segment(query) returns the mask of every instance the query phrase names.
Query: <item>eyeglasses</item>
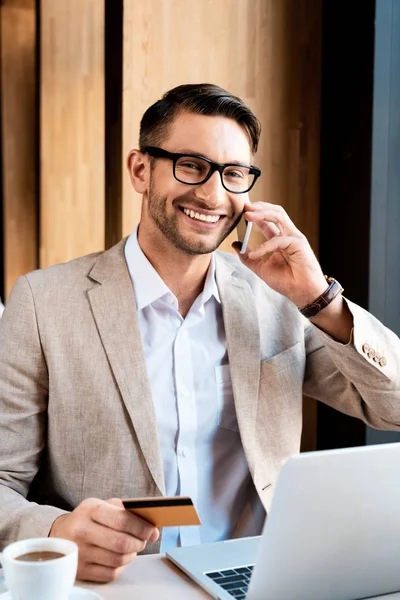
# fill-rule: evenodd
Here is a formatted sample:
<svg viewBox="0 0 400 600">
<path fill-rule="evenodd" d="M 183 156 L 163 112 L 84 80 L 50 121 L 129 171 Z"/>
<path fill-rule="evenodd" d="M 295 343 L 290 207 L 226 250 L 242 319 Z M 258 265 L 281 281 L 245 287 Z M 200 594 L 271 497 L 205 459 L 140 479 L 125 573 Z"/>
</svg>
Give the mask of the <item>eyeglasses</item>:
<svg viewBox="0 0 400 600">
<path fill-rule="evenodd" d="M 173 174 L 176 180 L 187 185 L 199 185 L 208 181 L 215 171 L 219 172 L 222 184 L 225 189 L 232 193 L 245 193 L 250 191 L 261 174 L 261 170 L 256 167 L 240 164 L 233 163 L 227 164 L 219 164 L 204 157 L 192 154 L 173 153 L 157 147 L 151 146 L 147 146 L 141 151 L 155 158 L 165 158 L 173 161 Z"/>
</svg>

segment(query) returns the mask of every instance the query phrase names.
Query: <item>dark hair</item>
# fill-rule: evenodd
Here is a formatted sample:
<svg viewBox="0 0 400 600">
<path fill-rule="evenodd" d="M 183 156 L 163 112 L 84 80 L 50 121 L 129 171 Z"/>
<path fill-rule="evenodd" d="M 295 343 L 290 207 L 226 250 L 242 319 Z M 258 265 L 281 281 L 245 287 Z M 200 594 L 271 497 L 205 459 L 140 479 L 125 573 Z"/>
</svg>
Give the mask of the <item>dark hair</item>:
<svg viewBox="0 0 400 600">
<path fill-rule="evenodd" d="M 139 145 L 141 150 L 147 146 L 158 146 L 167 133 L 167 129 L 180 112 L 186 112 L 211 116 L 222 116 L 236 121 L 247 133 L 251 146 L 252 154 L 256 153 L 262 126 L 259 121 L 243 101 L 217 85 L 209 84 L 187 84 L 178 86 L 164 94 L 162 98 L 149 107 L 143 115 L 140 126 Z"/>
</svg>

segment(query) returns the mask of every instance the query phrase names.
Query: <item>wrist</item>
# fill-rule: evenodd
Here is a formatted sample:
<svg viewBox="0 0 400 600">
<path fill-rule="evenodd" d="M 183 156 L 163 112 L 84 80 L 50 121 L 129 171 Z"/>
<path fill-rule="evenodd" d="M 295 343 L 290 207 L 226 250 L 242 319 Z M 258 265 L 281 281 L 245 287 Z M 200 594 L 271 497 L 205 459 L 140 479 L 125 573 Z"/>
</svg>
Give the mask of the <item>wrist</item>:
<svg viewBox="0 0 400 600">
<path fill-rule="evenodd" d="M 321 271 L 319 272 L 306 273 L 302 280 L 301 289 L 296 289 L 296 290 L 289 299 L 296 305 L 296 307 L 300 310 L 307 305 L 313 302 L 328 288 L 328 284 L 326 276 Z"/>
<path fill-rule="evenodd" d="M 309 319 L 318 315 L 321 311 L 326 309 L 344 290 L 338 281 L 325 275 L 325 285 L 323 291 L 312 299 L 309 303 L 299 308 L 299 310 L 303 316 Z"/>
<path fill-rule="evenodd" d="M 59 531 L 59 528 L 62 523 L 68 516 L 68 514 L 63 514 L 56 518 L 54 522 L 52 524 L 48 537 L 59 537 L 57 532 Z"/>
<path fill-rule="evenodd" d="M 342 295 L 338 294 L 332 301 L 331 303 L 322 309 L 314 316 L 309 318 L 310 321 L 315 324 L 321 323 L 327 319 L 331 319 L 335 317 L 340 315 L 346 307 L 345 302 Z"/>
<path fill-rule="evenodd" d="M 352 314 L 349 309 L 347 303 L 341 294 L 338 294 L 336 298 L 326 307 L 313 317 L 309 319 L 311 323 L 327 334 L 335 340 L 343 344 L 347 344 L 351 341 L 352 331 L 354 326 Z"/>
</svg>

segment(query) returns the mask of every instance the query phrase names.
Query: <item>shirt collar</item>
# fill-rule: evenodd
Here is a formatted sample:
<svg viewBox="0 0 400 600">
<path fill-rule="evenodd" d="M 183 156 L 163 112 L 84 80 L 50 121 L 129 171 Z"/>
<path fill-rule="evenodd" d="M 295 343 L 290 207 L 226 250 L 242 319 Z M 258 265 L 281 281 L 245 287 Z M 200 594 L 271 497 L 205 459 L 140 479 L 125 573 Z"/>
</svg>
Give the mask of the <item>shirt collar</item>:
<svg viewBox="0 0 400 600">
<path fill-rule="evenodd" d="M 146 257 L 139 245 L 137 237 L 138 229 L 138 225 L 127 240 L 124 251 L 128 268 L 133 285 L 137 307 L 139 311 L 165 296 L 173 294 Z M 215 275 L 215 257 L 212 253 L 210 266 L 207 273 L 203 290 L 199 296 L 200 304 L 203 305 L 213 296 L 220 304 L 221 302 Z"/>
</svg>

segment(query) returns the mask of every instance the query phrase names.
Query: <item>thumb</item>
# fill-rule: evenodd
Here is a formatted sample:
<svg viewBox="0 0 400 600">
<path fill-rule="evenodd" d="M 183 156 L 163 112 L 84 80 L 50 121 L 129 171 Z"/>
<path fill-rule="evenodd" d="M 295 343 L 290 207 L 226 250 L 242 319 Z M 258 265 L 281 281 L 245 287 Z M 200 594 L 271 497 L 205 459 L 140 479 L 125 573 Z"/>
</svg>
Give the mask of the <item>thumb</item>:
<svg viewBox="0 0 400 600">
<path fill-rule="evenodd" d="M 236 241 L 231 244 L 232 248 L 235 252 L 239 258 L 242 263 L 243 264 L 250 269 L 250 270 L 255 271 L 255 266 L 254 261 L 248 258 L 248 254 L 250 250 L 251 249 L 247 248 L 246 252 L 242 254 L 240 251 L 242 247 L 242 242 Z"/>
<path fill-rule="evenodd" d="M 232 249 L 234 249 L 237 254 L 239 255 L 243 244 L 239 241 L 234 241 L 231 245 Z"/>
<path fill-rule="evenodd" d="M 117 498 L 111 498 L 105 501 L 108 502 L 106 503 L 122 508 L 124 508 L 123 504 L 121 499 Z"/>
</svg>

